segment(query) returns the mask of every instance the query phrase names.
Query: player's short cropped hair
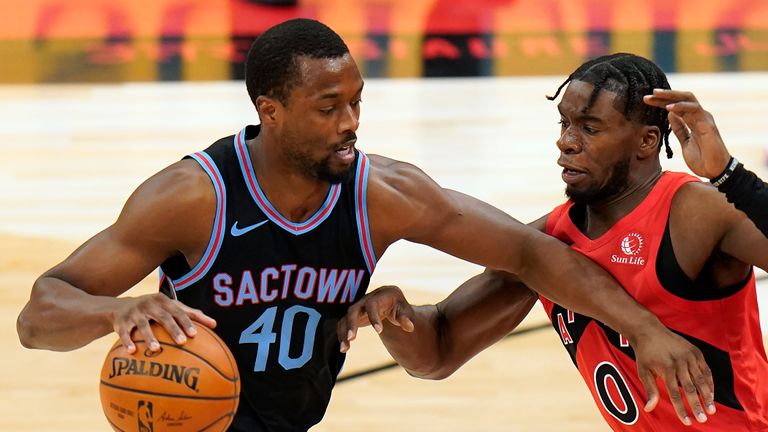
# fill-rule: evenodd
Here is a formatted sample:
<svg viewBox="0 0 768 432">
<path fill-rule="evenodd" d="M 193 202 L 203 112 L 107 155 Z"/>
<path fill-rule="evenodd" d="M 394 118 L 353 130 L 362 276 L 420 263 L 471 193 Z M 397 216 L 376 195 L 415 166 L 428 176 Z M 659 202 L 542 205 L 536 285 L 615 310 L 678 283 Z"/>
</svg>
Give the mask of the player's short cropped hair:
<svg viewBox="0 0 768 432">
<path fill-rule="evenodd" d="M 637 121 L 647 125 L 657 126 L 660 130 L 662 138 L 659 147 L 663 144 L 666 149 L 667 157 L 672 158 L 672 152 L 669 142 L 669 136 L 671 131 L 666 110 L 658 107 L 654 107 L 644 103 L 643 96 L 650 94 L 654 88 L 670 88 L 666 75 L 660 67 L 650 60 L 643 57 L 627 53 L 617 53 L 593 59 L 581 65 L 560 85 L 554 96 L 546 96 L 550 100 L 554 100 L 565 86 L 572 81 L 581 81 L 595 85 L 587 107 L 591 108 L 602 89 L 616 93 L 619 97 L 615 100 L 621 105 L 616 108 L 622 112 L 628 120 Z"/>
<path fill-rule="evenodd" d="M 287 103 L 289 94 L 300 78 L 300 72 L 296 58 L 303 56 L 316 59 L 342 57 L 350 51 L 340 36 L 327 26 L 317 21 L 303 18 L 289 20 L 269 28 L 254 41 L 249 50 L 245 66 L 245 81 L 250 98 L 255 105 L 258 96 L 265 96 L 277 99 L 283 104 Z"/>
</svg>

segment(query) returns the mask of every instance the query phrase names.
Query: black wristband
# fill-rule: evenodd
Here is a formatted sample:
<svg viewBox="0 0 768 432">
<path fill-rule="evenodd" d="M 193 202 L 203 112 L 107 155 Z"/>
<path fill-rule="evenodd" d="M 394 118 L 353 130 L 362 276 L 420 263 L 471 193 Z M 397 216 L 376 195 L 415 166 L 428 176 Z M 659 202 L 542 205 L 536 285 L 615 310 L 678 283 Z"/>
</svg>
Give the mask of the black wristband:
<svg viewBox="0 0 768 432">
<path fill-rule="evenodd" d="M 718 187 L 726 181 L 732 174 L 739 163 L 737 159 L 733 157 L 731 157 L 724 170 L 721 174 L 714 178 L 709 181 L 715 186 Z"/>
<path fill-rule="evenodd" d="M 745 213 L 767 238 L 768 236 L 768 185 L 765 183 L 752 172 L 744 168 L 743 164 L 737 163 L 735 167 L 730 170 L 726 169 L 725 173 L 714 180 L 722 180 L 717 187 L 719 191 L 725 194 L 728 201 L 733 204 L 736 208 Z M 727 165 L 730 169 L 731 164 Z"/>
</svg>

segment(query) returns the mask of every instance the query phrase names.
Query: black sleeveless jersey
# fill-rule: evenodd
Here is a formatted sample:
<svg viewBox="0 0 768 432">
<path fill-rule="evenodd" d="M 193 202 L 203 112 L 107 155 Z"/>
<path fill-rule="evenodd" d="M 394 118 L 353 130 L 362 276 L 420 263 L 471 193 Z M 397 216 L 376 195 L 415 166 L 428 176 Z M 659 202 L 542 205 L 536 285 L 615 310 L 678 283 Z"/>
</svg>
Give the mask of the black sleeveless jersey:
<svg viewBox="0 0 768 432">
<path fill-rule="evenodd" d="M 182 256 L 171 258 L 161 265 L 161 287 L 170 291 L 183 303 L 199 309 L 217 321 L 216 333 L 226 342 L 236 358 L 242 380 L 242 392 L 238 411 L 230 431 L 304 431 L 321 420 L 329 402 L 331 392 L 344 361 L 336 334 L 337 321 L 344 316 L 348 307 L 364 295 L 376 262 L 368 229 L 366 191 L 369 161 L 364 153 L 356 152 L 354 176 L 350 180 L 331 186 L 327 198 L 319 210 L 305 222 L 294 223 L 277 212 L 259 186 L 245 141 L 259 134 L 259 126 L 248 126 L 236 135 L 220 139 L 204 151 L 190 155 L 211 178 L 217 197 L 217 209 L 211 237 L 203 258 L 191 270 Z"/>
</svg>

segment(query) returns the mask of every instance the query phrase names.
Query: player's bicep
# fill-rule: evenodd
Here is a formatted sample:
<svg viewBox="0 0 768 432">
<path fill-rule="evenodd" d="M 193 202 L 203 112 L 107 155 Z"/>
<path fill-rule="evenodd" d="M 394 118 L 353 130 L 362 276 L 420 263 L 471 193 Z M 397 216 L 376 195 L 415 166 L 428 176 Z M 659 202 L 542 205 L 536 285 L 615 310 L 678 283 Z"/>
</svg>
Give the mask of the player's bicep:
<svg viewBox="0 0 768 432">
<path fill-rule="evenodd" d="M 690 229 L 705 225 L 707 233 L 711 236 L 711 244 L 720 251 L 746 264 L 753 265 L 766 269 L 768 265 L 768 255 L 762 252 L 768 249 L 768 240 L 747 216 L 727 201 L 724 195 L 709 185 L 700 183 L 692 183 L 683 187 L 676 196 L 673 206 L 677 203 L 678 214 L 682 211 L 684 215 L 682 224 Z M 698 238 L 700 232 L 694 232 L 693 237 Z"/>
<path fill-rule="evenodd" d="M 435 210 L 431 218 L 425 218 L 423 222 L 431 225 L 423 227 L 422 235 L 414 240 L 437 248 L 460 258 L 492 268 L 510 270 L 519 269 L 524 247 L 530 240 L 535 231 L 524 225 L 496 207 L 470 196 L 453 190 L 442 189 L 434 194 L 440 198 L 433 198 L 439 205 L 432 206 Z"/>
<path fill-rule="evenodd" d="M 143 279 L 166 259 L 184 249 L 191 249 L 203 238 L 202 233 L 210 232 L 214 210 L 215 200 L 210 183 L 196 167 L 185 161 L 174 165 L 152 177 L 137 188 L 125 204 L 116 222 L 84 243 L 67 258 L 42 276 L 58 278 L 91 294 L 115 296 L 125 291 Z"/>
<path fill-rule="evenodd" d="M 94 236 L 75 251 L 61 263 L 45 273 L 42 277 L 52 277 L 62 280 L 91 294 L 97 295 L 116 296 L 126 291 L 140 281 L 156 267 L 161 256 L 149 248 L 142 247 L 141 243 L 133 239 L 127 239 L 117 232 L 113 225 Z"/>
<path fill-rule="evenodd" d="M 427 245 L 465 260 L 488 267 L 516 272 L 523 267 L 527 246 L 535 244 L 546 249 L 548 242 L 542 240 L 543 235 L 491 205 L 463 193 L 443 188 L 416 167 L 402 162 L 395 162 L 379 168 L 369 181 L 369 212 L 374 240 L 383 238 L 382 244 L 387 245 L 399 239 L 404 239 Z"/>
<path fill-rule="evenodd" d="M 768 271 L 768 256 L 765 252 L 768 248 L 768 240 L 758 228 L 745 215 L 741 214 L 731 218 L 729 228 L 725 233 L 720 243 L 720 249 L 725 253 L 745 263 L 759 267 L 764 270 Z"/>
</svg>

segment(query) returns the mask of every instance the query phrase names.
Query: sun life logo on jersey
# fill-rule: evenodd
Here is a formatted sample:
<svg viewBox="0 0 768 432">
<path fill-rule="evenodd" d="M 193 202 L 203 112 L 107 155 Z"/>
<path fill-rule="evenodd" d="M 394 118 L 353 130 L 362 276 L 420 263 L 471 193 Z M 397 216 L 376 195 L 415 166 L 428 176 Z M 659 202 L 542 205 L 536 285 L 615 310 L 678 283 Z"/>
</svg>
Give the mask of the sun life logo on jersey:
<svg viewBox="0 0 768 432">
<path fill-rule="evenodd" d="M 643 244 L 643 237 L 636 233 L 630 233 L 622 239 L 620 246 L 622 251 L 625 255 L 632 256 L 638 255 L 642 248 Z"/>
<path fill-rule="evenodd" d="M 632 232 L 624 236 L 620 242 L 620 249 L 623 255 L 619 255 L 615 254 L 611 255 L 611 262 L 613 263 L 634 265 L 639 266 L 643 266 L 645 262 L 644 258 L 639 255 L 643 248 L 644 240 L 640 234 Z"/>
</svg>

